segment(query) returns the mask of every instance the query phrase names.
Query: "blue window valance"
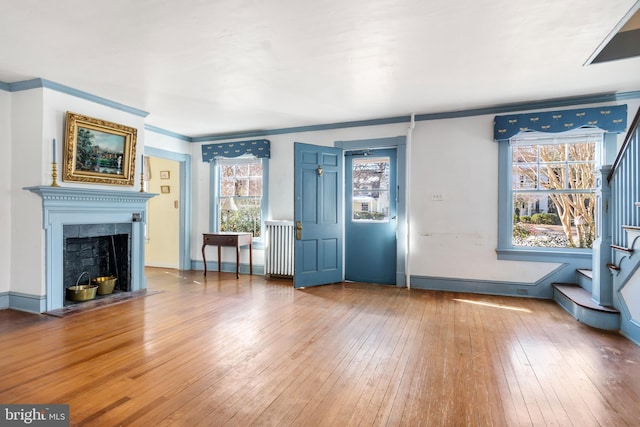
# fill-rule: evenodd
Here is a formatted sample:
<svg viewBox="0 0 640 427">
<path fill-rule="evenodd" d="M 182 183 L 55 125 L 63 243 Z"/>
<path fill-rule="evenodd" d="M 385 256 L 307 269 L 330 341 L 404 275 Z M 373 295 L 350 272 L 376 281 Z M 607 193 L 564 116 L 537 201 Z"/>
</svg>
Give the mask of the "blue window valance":
<svg viewBox="0 0 640 427">
<path fill-rule="evenodd" d="M 550 133 L 559 133 L 583 127 L 599 128 L 607 132 L 620 133 L 626 131 L 627 121 L 627 104 L 618 106 L 611 106 L 570 110 L 496 116 L 494 122 L 494 137 L 495 141 L 507 140 L 520 132 L 535 131 Z"/>
<path fill-rule="evenodd" d="M 270 141 L 262 139 L 263 140 L 255 140 L 225 143 L 208 144 L 202 146 L 202 154 L 204 162 L 211 162 L 217 157 L 233 158 L 248 154 L 254 155 L 258 158 L 270 158 Z"/>
</svg>

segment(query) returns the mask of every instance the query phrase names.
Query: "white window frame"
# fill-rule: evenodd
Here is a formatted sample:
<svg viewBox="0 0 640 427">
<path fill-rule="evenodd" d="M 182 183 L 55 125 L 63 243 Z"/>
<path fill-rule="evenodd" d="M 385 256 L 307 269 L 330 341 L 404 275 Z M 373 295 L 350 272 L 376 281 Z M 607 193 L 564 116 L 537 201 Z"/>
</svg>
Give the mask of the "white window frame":
<svg viewBox="0 0 640 427">
<path fill-rule="evenodd" d="M 268 194 L 269 158 L 258 158 L 248 155 L 232 158 L 218 158 L 210 163 L 210 187 L 211 191 L 210 216 L 210 221 L 209 228 L 214 232 L 220 232 L 220 205 L 219 200 L 220 196 L 221 174 L 220 164 L 228 164 L 251 163 L 257 160 L 261 162 L 262 166 L 262 186 L 261 209 L 261 236 L 253 238 L 253 245 L 254 249 L 260 249 L 264 247 L 265 218 L 268 212 Z"/>
<path fill-rule="evenodd" d="M 514 246 L 512 242 L 513 228 L 513 206 L 512 171 L 512 143 L 528 143 L 532 144 L 554 143 L 553 139 L 557 139 L 556 143 L 577 142 L 581 135 L 587 135 L 602 134 L 601 143 L 596 145 L 595 168 L 600 167 L 611 144 L 615 144 L 615 135 L 604 132 L 600 129 L 582 128 L 560 134 L 546 134 L 542 132 L 528 132 L 519 134 L 509 140 L 499 141 L 498 159 L 499 157 L 498 208 L 498 246 L 496 250 L 499 259 L 512 260 L 541 261 L 550 261 L 563 262 L 558 256 L 566 255 L 570 257 L 581 256 L 591 258 L 591 248 L 559 248 Z"/>
</svg>

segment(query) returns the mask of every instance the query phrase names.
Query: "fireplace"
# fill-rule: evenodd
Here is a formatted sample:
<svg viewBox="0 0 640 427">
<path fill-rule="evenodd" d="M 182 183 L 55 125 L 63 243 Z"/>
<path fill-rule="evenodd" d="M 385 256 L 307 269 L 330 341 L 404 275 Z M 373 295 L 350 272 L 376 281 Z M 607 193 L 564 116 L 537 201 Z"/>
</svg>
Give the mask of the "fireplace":
<svg viewBox="0 0 640 427">
<path fill-rule="evenodd" d="M 64 241 L 63 264 L 63 283 L 68 284 L 82 283 L 89 278 L 112 276 L 117 279 L 113 293 L 131 291 L 130 282 L 130 267 L 131 255 L 130 250 L 131 224 L 85 224 L 83 225 L 64 225 L 63 230 Z M 72 301 L 65 300 L 64 305 L 72 304 Z"/>
<path fill-rule="evenodd" d="M 26 188 L 42 197 L 43 217 L 43 227 L 45 231 L 46 303 L 40 311 L 49 311 L 61 308 L 65 305 L 65 289 L 76 284 L 79 275 L 84 271 L 91 270 L 90 276 L 110 274 L 118 275 L 118 290 L 125 292 L 134 291 L 146 288 L 144 273 L 144 226 L 147 210 L 146 201 L 156 194 L 132 191 L 88 189 L 72 187 L 59 187 L 40 186 Z"/>
</svg>

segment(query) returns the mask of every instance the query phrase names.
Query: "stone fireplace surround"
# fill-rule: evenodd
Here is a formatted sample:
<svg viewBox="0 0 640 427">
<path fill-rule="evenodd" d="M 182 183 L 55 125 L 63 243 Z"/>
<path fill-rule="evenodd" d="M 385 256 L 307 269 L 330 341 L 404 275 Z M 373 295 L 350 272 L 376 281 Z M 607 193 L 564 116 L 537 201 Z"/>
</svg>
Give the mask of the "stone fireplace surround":
<svg viewBox="0 0 640 427">
<path fill-rule="evenodd" d="M 147 201 L 156 195 L 151 193 L 117 190 L 91 189 L 68 187 L 37 186 L 24 188 L 42 197 L 43 219 L 43 228 L 45 232 L 45 256 L 46 302 L 40 311 L 49 311 L 62 308 L 64 304 L 64 288 L 74 284 L 65 284 L 63 277 L 64 228 L 68 225 L 97 224 L 131 224 L 131 235 L 130 290 L 134 291 L 146 288 L 144 273 L 144 226 L 147 214 Z"/>
</svg>

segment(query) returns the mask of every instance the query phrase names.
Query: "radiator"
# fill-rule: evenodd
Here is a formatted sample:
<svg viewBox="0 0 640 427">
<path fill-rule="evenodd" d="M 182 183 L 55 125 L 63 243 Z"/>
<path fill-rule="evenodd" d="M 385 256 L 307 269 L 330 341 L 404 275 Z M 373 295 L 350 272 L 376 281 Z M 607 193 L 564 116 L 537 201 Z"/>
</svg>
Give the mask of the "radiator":
<svg viewBox="0 0 640 427">
<path fill-rule="evenodd" d="M 272 220 L 270 221 L 265 221 L 267 237 L 267 245 L 265 259 L 265 274 L 272 276 L 293 277 L 294 271 L 294 221 Z"/>
</svg>

